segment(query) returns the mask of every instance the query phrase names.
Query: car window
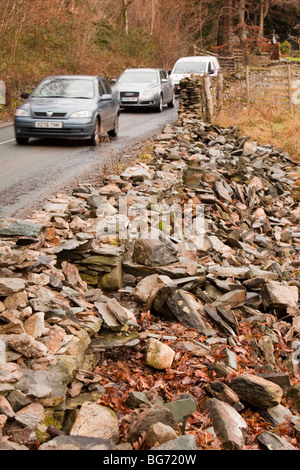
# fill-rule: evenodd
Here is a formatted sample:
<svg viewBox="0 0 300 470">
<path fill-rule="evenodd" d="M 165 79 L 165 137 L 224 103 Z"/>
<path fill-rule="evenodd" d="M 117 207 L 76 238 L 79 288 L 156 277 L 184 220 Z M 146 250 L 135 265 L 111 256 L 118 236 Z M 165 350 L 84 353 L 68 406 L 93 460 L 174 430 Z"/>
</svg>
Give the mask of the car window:
<svg viewBox="0 0 300 470">
<path fill-rule="evenodd" d="M 33 97 L 44 97 L 71 98 L 82 98 L 86 99 L 94 97 L 94 87 L 93 80 L 89 79 L 66 78 L 55 77 L 44 80 L 41 84 L 39 84 L 32 94 Z"/>
<path fill-rule="evenodd" d="M 102 80 L 101 81 L 104 91 L 104 93 L 108 94 L 112 94 L 112 90 L 110 85 L 107 81 L 107 80 L 104 79 Z"/>
<path fill-rule="evenodd" d="M 210 62 L 209 61 L 208 71 L 208 73 L 213 72 L 214 72 L 214 68 L 212 63 Z"/>
<path fill-rule="evenodd" d="M 163 79 L 168 79 L 167 74 L 164 70 L 160 70 L 160 77 L 161 81 Z"/>
<path fill-rule="evenodd" d="M 99 96 L 101 96 L 106 93 L 104 87 L 103 88 L 103 83 L 100 79 L 98 82 Z"/>
</svg>

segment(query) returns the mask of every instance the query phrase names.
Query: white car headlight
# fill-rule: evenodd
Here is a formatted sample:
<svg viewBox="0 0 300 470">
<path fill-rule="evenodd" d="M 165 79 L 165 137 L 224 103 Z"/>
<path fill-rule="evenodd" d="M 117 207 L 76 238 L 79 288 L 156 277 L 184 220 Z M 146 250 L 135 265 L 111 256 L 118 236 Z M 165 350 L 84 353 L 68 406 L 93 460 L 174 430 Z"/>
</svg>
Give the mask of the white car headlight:
<svg viewBox="0 0 300 470">
<path fill-rule="evenodd" d="M 15 116 L 19 116 L 23 117 L 26 116 L 30 116 L 30 114 L 27 110 L 23 109 L 16 109 L 15 114 Z"/>
<path fill-rule="evenodd" d="M 80 111 L 73 113 L 71 116 L 71 118 L 90 118 L 92 117 L 92 113 L 89 111 Z"/>
<path fill-rule="evenodd" d="M 157 92 L 153 91 L 146 91 L 142 93 L 141 96 L 142 99 L 152 99 L 154 100 L 157 96 Z"/>
</svg>

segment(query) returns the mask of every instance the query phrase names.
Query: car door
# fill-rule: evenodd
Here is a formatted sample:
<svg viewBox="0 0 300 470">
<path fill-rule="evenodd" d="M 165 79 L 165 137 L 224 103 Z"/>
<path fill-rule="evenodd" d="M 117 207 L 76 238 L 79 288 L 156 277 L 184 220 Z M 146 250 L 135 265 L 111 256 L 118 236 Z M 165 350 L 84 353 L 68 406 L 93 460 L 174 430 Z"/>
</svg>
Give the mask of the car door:
<svg viewBox="0 0 300 470">
<path fill-rule="evenodd" d="M 98 108 L 101 120 L 102 131 L 106 131 L 110 128 L 111 108 L 111 102 L 112 100 L 105 99 L 107 95 L 102 79 L 98 79 L 99 100 L 98 104 Z"/>
<path fill-rule="evenodd" d="M 161 88 L 163 93 L 164 99 L 164 103 L 168 103 L 172 99 L 173 91 L 173 86 L 169 77 L 166 71 L 162 69 L 160 71 L 160 76 Z"/>
<path fill-rule="evenodd" d="M 109 104 L 109 109 L 108 122 L 110 127 L 113 127 L 115 123 L 116 117 L 118 115 L 119 109 L 119 102 L 116 95 L 113 92 L 111 86 L 106 79 L 102 78 L 102 85 L 104 89 L 106 95 L 111 97 L 111 99 L 107 100 Z"/>
</svg>

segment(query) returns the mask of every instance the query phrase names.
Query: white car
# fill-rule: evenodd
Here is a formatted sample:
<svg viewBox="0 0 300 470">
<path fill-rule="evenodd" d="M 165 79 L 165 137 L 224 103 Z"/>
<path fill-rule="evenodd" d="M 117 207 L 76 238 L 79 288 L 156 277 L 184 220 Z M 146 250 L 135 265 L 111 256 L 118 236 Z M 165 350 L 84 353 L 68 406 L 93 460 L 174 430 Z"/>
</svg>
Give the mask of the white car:
<svg viewBox="0 0 300 470">
<path fill-rule="evenodd" d="M 180 87 L 180 81 L 184 78 L 189 77 L 193 74 L 202 76 L 206 74 L 212 76 L 217 76 L 220 69 L 219 63 L 216 57 L 212 56 L 192 56 L 181 58 L 177 61 L 171 73 L 170 77 L 175 88 L 176 93 L 179 93 Z"/>
</svg>

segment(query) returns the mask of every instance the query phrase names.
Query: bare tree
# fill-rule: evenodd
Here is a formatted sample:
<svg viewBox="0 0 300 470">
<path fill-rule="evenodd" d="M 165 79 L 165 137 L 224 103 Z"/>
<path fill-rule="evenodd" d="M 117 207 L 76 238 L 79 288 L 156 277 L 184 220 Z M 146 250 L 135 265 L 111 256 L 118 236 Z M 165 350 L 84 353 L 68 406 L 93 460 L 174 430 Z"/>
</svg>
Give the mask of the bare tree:
<svg viewBox="0 0 300 470">
<path fill-rule="evenodd" d="M 258 45 L 264 35 L 264 26 L 265 20 L 268 14 L 270 5 L 270 0 L 260 0 L 260 4 L 259 21 L 259 26 L 258 41 Z"/>
<path fill-rule="evenodd" d="M 246 4 L 246 0 L 239 0 L 238 5 L 238 20 L 237 33 L 242 47 L 245 47 L 247 38 L 246 23 L 245 24 Z"/>
<path fill-rule="evenodd" d="M 135 0 L 122 0 L 121 16 L 124 29 L 126 34 L 128 35 L 129 29 L 128 10 L 130 6 L 133 2 Z"/>
</svg>

